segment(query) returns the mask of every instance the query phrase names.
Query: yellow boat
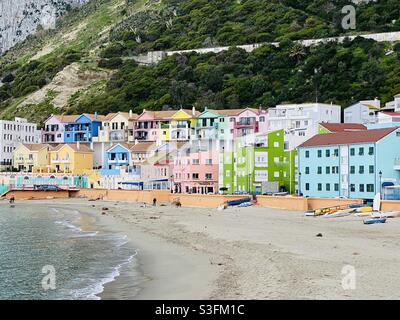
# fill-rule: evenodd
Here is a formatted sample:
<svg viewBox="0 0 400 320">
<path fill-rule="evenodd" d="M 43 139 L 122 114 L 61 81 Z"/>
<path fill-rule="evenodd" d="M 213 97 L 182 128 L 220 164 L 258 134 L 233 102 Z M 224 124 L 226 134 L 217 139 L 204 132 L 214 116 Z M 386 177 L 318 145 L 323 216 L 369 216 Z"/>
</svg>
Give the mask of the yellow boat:
<svg viewBox="0 0 400 320">
<path fill-rule="evenodd" d="M 356 212 L 361 213 L 373 212 L 373 208 L 371 207 L 361 207 L 359 208 L 358 209 L 357 207 Z"/>
</svg>

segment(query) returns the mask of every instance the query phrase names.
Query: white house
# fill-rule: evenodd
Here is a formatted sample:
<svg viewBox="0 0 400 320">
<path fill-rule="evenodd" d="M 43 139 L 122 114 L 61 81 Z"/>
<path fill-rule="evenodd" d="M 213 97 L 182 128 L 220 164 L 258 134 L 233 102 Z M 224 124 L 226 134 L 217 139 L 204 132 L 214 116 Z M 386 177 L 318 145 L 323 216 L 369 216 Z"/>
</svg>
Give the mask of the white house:
<svg viewBox="0 0 400 320">
<path fill-rule="evenodd" d="M 7 120 L 0 120 L 0 169 L 3 170 L 12 168 L 13 151 L 22 144 L 36 144 L 41 142 L 41 131 L 37 129 L 37 124 L 28 122 L 27 119 L 16 117 L 13 121 Z"/>
<path fill-rule="evenodd" d="M 380 110 L 380 100 L 376 99 L 374 100 L 361 101 L 351 106 L 347 107 L 344 111 L 344 123 L 357 123 L 366 125 L 375 123 L 378 121 L 377 114 Z"/>
<path fill-rule="evenodd" d="M 289 149 L 295 148 L 305 141 L 318 133 L 320 123 L 341 123 L 341 108 L 339 105 L 318 103 L 306 103 L 302 104 L 293 104 L 279 105 L 274 108 L 270 108 L 267 119 L 269 131 L 285 130 L 285 135 L 288 139 L 287 144 Z"/>
<path fill-rule="evenodd" d="M 388 102 L 383 109 L 386 111 L 400 112 L 400 94 L 399 94 L 395 96 L 393 101 Z"/>
</svg>

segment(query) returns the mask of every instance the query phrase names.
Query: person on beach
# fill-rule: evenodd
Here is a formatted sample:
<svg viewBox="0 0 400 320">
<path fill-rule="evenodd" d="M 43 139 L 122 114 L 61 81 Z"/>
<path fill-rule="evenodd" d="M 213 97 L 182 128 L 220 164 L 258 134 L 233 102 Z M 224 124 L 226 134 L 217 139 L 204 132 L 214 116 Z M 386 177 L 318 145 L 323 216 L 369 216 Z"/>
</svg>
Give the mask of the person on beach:
<svg viewBox="0 0 400 320">
<path fill-rule="evenodd" d="M 11 197 L 10 198 L 9 203 L 12 204 L 15 202 L 15 193 L 12 193 Z"/>
<path fill-rule="evenodd" d="M 155 197 L 153 200 L 153 206 L 155 207 L 157 204 L 157 200 Z"/>
</svg>

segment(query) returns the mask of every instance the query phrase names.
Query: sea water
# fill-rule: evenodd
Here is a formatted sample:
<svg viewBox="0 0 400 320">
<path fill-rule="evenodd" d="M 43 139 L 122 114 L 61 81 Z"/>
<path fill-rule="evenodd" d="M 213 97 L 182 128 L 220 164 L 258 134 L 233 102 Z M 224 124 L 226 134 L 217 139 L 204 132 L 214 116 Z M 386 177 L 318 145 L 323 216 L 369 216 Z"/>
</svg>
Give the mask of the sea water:
<svg viewBox="0 0 400 320">
<path fill-rule="evenodd" d="M 128 272 L 132 278 L 128 286 L 119 289 L 130 292 L 116 292 L 116 296 L 132 297 L 137 294 L 141 276 L 137 266 L 136 252 L 127 242 L 126 236 L 103 230 L 96 222 L 96 218 L 88 213 L 83 213 L 72 209 L 38 206 L 30 206 L 19 203 L 12 207 L 8 205 L 0 205 L 0 299 L 98 299 L 106 284 L 115 280 L 121 273 Z"/>
</svg>

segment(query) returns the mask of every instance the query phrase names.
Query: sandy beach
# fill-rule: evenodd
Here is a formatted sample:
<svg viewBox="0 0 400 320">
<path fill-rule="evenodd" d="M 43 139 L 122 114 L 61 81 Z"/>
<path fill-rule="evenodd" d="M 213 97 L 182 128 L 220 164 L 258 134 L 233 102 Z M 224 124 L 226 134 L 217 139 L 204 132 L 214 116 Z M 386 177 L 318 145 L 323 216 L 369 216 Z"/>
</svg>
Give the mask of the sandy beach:
<svg viewBox="0 0 400 320">
<path fill-rule="evenodd" d="M 305 217 L 303 213 L 283 211 L 260 207 L 242 208 L 231 208 L 221 212 L 215 209 L 175 208 L 171 206 L 144 207 L 140 204 L 72 199 L 40 201 L 41 205 L 58 205 L 90 212 L 99 217 L 99 223 L 112 230 L 125 233 L 138 252 L 138 258 L 144 278 L 140 285 L 141 290 L 133 299 L 399 299 L 400 281 L 398 274 L 400 267 L 400 241 L 398 237 L 400 219 L 390 219 L 386 224 L 366 226 L 362 222 L 362 218 L 346 217 L 331 219 Z M 101 295 L 103 299 L 133 298 L 129 295 L 121 296 L 120 289 L 126 285 L 127 275 L 123 274 L 113 282 L 108 284 Z M 353 266 L 356 273 L 355 290 L 346 290 L 342 287 L 343 267 L 348 265 Z M 109 208 L 106 215 L 102 215 L 102 207 Z M 32 200 L 32 205 L 39 203 Z"/>
</svg>

